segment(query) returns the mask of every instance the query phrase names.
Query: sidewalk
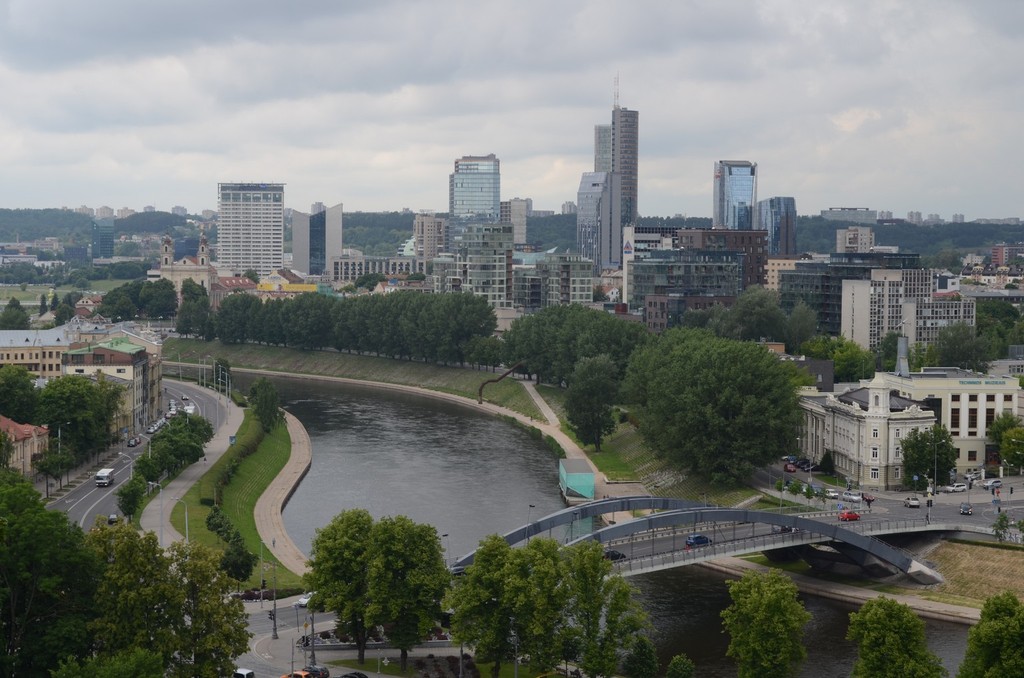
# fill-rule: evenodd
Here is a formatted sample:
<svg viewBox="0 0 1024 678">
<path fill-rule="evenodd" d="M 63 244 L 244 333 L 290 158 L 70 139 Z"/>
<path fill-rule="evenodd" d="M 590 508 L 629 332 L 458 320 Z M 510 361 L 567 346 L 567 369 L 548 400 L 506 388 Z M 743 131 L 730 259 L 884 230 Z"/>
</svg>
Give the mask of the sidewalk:
<svg viewBox="0 0 1024 678">
<path fill-rule="evenodd" d="M 157 498 L 149 502 L 139 519 L 140 529 L 145 532 L 152 532 L 161 537 L 161 546 L 165 547 L 175 541 L 185 539 L 170 523 L 170 515 L 179 498 L 209 470 L 210 466 L 220 458 L 230 445 L 230 438 L 235 435 L 242 423 L 244 416 L 244 411 L 228 398 L 227 403 L 227 415 L 209 443 L 205 446 L 205 457 L 185 469 L 162 489 L 163 501 Z"/>
</svg>

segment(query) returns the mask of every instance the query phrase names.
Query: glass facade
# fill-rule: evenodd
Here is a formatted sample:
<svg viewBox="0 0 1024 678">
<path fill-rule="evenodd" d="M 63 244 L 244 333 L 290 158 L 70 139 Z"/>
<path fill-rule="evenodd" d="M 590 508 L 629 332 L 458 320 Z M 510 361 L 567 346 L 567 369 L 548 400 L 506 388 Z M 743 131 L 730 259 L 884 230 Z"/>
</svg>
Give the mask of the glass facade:
<svg viewBox="0 0 1024 678">
<path fill-rule="evenodd" d="M 616 173 L 595 172 L 582 174 L 577 201 L 577 243 L 579 252 L 583 257 L 592 261 L 595 275 L 606 269 L 621 269 L 622 255 L 621 187 L 621 177 Z"/>
<path fill-rule="evenodd" d="M 310 215 L 309 220 L 309 267 L 308 274 L 313 275 L 323 275 L 326 271 L 327 260 L 326 241 L 326 210 Z"/>
<path fill-rule="evenodd" d="M 93 259 L 103 258 L 108 259 L 113 257 L 114 251 L 114 219 L 111 217 L 107 218 L 101 218 L 93 220 L 92 229 L 92 248 L 91 255 Z"/>
<path fill-rule="evenodd" d="M 449 213 L 452 218 L 469 218 L 490 222 L 497 222 L 500 215 L 500 162 L 493 153 L 486 156 L 466 156 L 455 161 L 454 171 L 449 177 Z"/>
<path fill-rule="evenodd" d="M 719 161 L 715 163 L 714 186 L 713 225 L 716 228 L 725 228 L 735 230 L 752 230 L 755 216 L 754 209 L 756 202 L 756 163 L 745 161 Z"/>
<path fill-rule="evenodd" d="M 628 302 L 631 308 L 643 308 L 645 298 L 654 295 L 681 297 L 710 297 L 721 298 L 724 303 L 731 303 L 739 293 L 742 266 L 740 253 L 732 251 L 690 250 L 653 250 L 646 258 L 633 260 L 627 270 L 629 297 Z"/>
<path fill-rule="evenodd" d="M 767 240 L 769 255 L 783 255 L 796 254 L 795 235 L 796 220 L 797 216 L 794 197 L 773 197 L 765 200 L 758 201 L 757 205 L 758 211 L 756 223 L 756 229 L 768 231 Z"/>
</svg>

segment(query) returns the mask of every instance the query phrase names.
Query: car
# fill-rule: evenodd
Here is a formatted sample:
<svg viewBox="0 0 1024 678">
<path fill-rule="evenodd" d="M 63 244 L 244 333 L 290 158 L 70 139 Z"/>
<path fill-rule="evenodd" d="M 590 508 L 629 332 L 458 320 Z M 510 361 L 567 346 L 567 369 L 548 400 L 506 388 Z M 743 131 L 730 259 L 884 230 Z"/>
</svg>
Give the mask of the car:
<svg viewBox="0 0 1024 678">
<path fill-rule="evenodd" d="M 916 497 L 906 497 L 903 501 L 903 506 L 906 508 L 920 508 L 921 504 L 920 499 Z"/>
<path fill-rule="evenodd" d="M 791 533 L 795 533 L 799 532 L 799 528 L 788 526 L 779 526 L 777 525 L 772 527 L 772 532 L 778 534 Z"/>
<path fill-rule="evenodd" d="M 953 483 L 946 488 L 946 492 L 955 493 L 966 492 L 968 488 L 965 483 Z"/>
<path fill-rule="evenodd" d="M 827 488 L 824 492 L 825 497 L 831 499 L 839 499 L 840 495 L 838 491 L 832 488 Z"/>
<path fill-rule="evenodd" d="M 841 494 L 841 499 L 845 501 L 858 503 L 862 501 L 863 497 L 861 493 L 855 491 L 847 490 Z"/>
<path fill-rule="evenodd" d="M 183 393 L 181 396 L 181 400 L 183 401 L 187 401 L 189 400 L 189 396 L 188 395 Z"/>
<path fill-rule="evenodd" d="M 329 670 L 326 666 L 318 665 L 308 665 L 303 668 L 312 678 L 330 678 L 330 674 Z"/>
<path fill-rule="evenodd" d="M 139 445 L 141 441 L 139 437 L 132 437 L 128 439 L 127 444 L 128 447 L 135 447 Z"/>
<path fill-rule="evenodd" d="M 797 457 L 794 455 L 786 455 L 781 458 L 781 461 L 784 462 L 793 463 L 797 461 Z"/>
<path fill-rule="evenodd" d="M 692 534 L 687 537 L 685 543 L 687 548 L 692 548 L 705 546 L 709 546 L 712 544 L 712 540 L 703 534 Z"/>
<path fill-rule="evenodd" d="M 607 549 L 604 553 L 604 557 L 609 560 L 614 561 L 625 559 L 626 555 L 619 551 L 612 549 Z"/>
<path fill-rule="evenodd" d="M 359 672 L 353 671 L 355 672 L 350 672 L 342 675 L 340 678 L 367 678 L 366 674 Z"/>
<path fill-rule="evenodd" d="M 790 463 L 786 463 L 784 466 L 784 471 L 790 473 L 794 473 L 798 471 L 797 467 L 794 464 Z"/>
<path fill-rule="evenodd" d="M 981 475 L 980 471 L 972 470 L 965 473 L 964 476 L 965 480 L 976 480 L 980 479 Z"/>
<path fill-rule="evenodd" d="M 304 670 L 297 670 L 282 675 L 281 678 L 312 678 L 310 673 Z"/>
<path fill-rule="evenodd" d="M 997 478 L 986 479 L 982 484 L 982 487 L 987 490 L 995 488 L 1001 488 L 1002 484 L 1001 479 Z"/>
<path fill-rule="evenodd" d="M 156 433 L 158 429 L 157 425 L 155 424 L 151 424 L 146 430 L 147 434 L 151 435 Z"/>
<path fill-rule="evenodd" d="M 973 508 L 972 504 L 965 502 L 960 503 L 959 511 L 960 515 L 973 515 Z"/>
<path fill-rule="evenodd" d="M 805 471 L 811 466 L 811 462 L 808 460 L 801 460 L 796 462 L 795 466 L 800 470 Z"/>
<path fill-rule="evenodd" d="M 107 521 L 108 525 L 113 525 L 117 524 L 119 520 L 119 516 L 115 513 L 108 514 Z"/>
<path fill-rule="evenodd" d="M 817 464 L 811 463 L 811 464 L 807 466 L 804 470 L 808 472 L 819 472 L 821 471 L 821 467 Z"/>
<path fill-rule="evenodd" d="M 308 592 L 299 597 L 296 603 L 299 607 L 307 607 L 311 599 L 315 595 L 316 591 L 312 592 Z"/>
<path fill-rule="evenodd" d="M 840 512 L 838 516 L 839 521 L 856 521 L 860 519 L 860 515 L 852 510 L 845 510 Z"/>
</svg>

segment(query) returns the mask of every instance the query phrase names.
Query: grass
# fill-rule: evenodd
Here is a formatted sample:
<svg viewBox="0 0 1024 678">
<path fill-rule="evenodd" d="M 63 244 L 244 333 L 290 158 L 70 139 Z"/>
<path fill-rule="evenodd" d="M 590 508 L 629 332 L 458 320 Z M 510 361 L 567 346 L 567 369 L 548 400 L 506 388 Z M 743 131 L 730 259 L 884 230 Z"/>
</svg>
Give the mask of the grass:
<svg viewBox="0 0 1024 678">
<path fill-rule="evenodd" d="M 52 286 L 44 284 L 27 285 L 24 291 L 17 285 L 0 287 L 0 300 L 5 305 L 10 298 L 17 298 L 23 305 L 30 304 L 33 311 L 37 309 L 41 294 L 48 294 Z M 81 292 L 84 296 L 93 293 L 105 293 L 115 288 L 126 284 L 132 281 L 124 280 L 113 280 L 106 279 L 102 280 L 89 281 L 89 290 L 79 290 L 69 285 L 57 287 L 56 292 L 59 298 L 70 292 Z"/>
<path fill-rule="evenodd" d="M 247 547 L 251 552 L 259 554 L 261 541 L 255 523 L 254 510 L 256 502 L 265 489 L 285 465 L 291 453 L 291 442 L 285 425 L 281 424 L 266 436 L 256 453 L 242 460 L 229 485 L 223 490 L 221 507 L 241 534 Z M 218 536 L 208 530 L 205 521 L 212 508 L 200 503 L 200 497 L 213 495 L 212 488 L 206 487 L 218 476 L 220 468 L 230 462 L 226 455 L 220 458 L 185 495 L 183 499 L 188 506 L 189 530 L 190 541 L 201 543 L 216 550 L 224 550 L 224 545 Z M 303 588 L 300 576 L 277 564 L 277 589 Z M 185 509 L 178 503 L 171 512 L 171 521 L 174 528 L 184 535 Z M 247 428 L 260 425 L 248 410 L 239 433 L 240 439 Z M 245 585 L 249 587 L 257 587 L 261 578 L 257 568 Z M 277 563 L 268 548 L 262 550 L 264 563 Z M 268 584 L 272 578 L 271 570 L 267 576 Z"/>
<path fill-rule="evenodd" d="M 165 359 L 198 364 L 207 361 L 206 356 L 226 359 L 234 367 L 268 370 L 288 375 L 302 374 L 314 376 L 340 377 L 360 380 L 413 386 L 475 399 L 482 384 L 497 377 L 497 373 L 460 367 L 435 365 L 418 362 L 326 351 L 302 351 L 296 349 L 248 344 L 230 345 L 193 339 L 169 339 L 164 343 L 162 353 Z M 536 420 L 543 420 L 543 416 L 519 381 L 509 378 L 484 386 L 484 401 L 518 412 Z"/>
</svg>

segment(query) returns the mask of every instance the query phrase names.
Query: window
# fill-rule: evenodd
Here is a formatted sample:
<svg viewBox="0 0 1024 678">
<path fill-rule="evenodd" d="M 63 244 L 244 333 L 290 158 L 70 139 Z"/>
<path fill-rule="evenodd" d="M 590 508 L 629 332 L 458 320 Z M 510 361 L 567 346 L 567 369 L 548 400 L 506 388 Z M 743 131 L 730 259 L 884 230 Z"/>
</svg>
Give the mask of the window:
<svg viewBox="0 0 1024 678">
<path fill-rule="evenodd" d="M 901 475 L 901 468 L 900 466 L 896 466 L 895 468 L 894 466 L 894 479 L 900 479 Z"/>
<path fill-rule="evenodd" d="M 968 461 L 972 462 L 977 461 L 977 451 L 975 450 L 969 450 L 968 453 Z"/>
<path fill-rule="evenodd" d="M 879 438 L 879 429 L 875 428 L 873 429 L 872 430 L 872 438 L 876 438 L 875 439 Z"/>
<path fill-rule="evenodd" d="M 877 468 L 871 468 L 870 471 L 870 478 L 873 480 L 878 480 L 879 478 L 879 469 Z"/>
<path fill-rule="evenodd" d="M 895 449 L 895 459 L 897 460 L 901 459 L 902 455 L 902 448 L 898 446 Z"/>
<path fill-rule="evenodd" d="M 896 439 L 900 439 L 901 437 L 901 429 L 897 428 L 896 430 L 895 428 L 895 437 Z"/>
</svg>

